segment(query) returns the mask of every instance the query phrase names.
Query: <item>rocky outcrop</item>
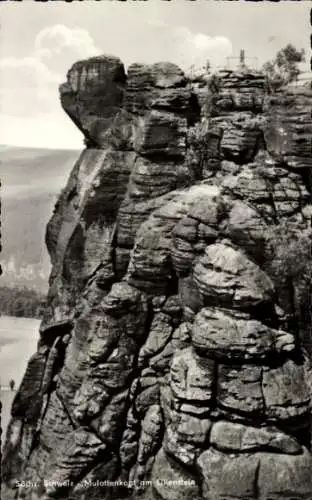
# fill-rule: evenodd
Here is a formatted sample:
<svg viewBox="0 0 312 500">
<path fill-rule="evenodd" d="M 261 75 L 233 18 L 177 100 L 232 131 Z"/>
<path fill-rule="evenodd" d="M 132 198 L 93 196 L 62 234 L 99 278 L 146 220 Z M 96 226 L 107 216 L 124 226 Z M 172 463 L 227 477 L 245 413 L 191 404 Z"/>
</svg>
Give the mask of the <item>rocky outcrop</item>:
<svg viewBox="0 0 312 500">
<path fill-rule="evenodd" d="M 309 89 L 288 88 L 288 89 L 278 92 L 273 96 L 267 96 L 265 105 L 269 119 L 267 125 L 265 133 L 265 138 L 268 151 L 276 161 L 284 162 L 291 168 L 297 171 L 306 170 L 311 168 L 311 142 L 312 120 L 310 109 L 310 93 Z"/>
<path fill-rule="evenodd" d="M 177 66 L 169 63 L 130 66 L 126 76 L 120 59 L 105 56 L 75 63 L 60 89 L 62 106 L 86 137 L 86 146 L 60 196 L 47 229 L 46 241 L 53 265 L 48 301 L 41 327 L 37 353 L 31 359 L 14 403 L 4 451 L 3 472 L 5 494 L 28 500 L 103 498 L 222 500 L 312 500 L 311 405 L 312 389 L 311 362 L 302 342 L 292 296 L 270 265 L 270 248 L 275 228 L 281 223 L 310 232 L 311 191 L 306 150 L 299 148 L 296 134 L 282 152 L 270 131 L 280 134 L 280 121 L 297 129 L 308 145 L 312 134 L 302 124 L 301 115 L 311 113 L 312 95 L 306 89 L 291 93 L 291 110 L 283 111 L 283 99 L 290 99 L 288 89 L 276 96 L 266 96 L 262 74 L 223 72 L 206 87 L 192 85 Z"/>
</svg>

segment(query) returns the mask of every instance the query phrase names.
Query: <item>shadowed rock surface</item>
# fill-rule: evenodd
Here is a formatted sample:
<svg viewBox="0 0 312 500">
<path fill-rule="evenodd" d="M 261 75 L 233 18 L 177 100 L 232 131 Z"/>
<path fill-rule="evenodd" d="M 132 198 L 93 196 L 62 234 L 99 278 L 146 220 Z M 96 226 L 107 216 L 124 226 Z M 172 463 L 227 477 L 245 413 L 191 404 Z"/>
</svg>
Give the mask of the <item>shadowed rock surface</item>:
<svg viewBox="0 0 312 500">
<path fill-rule="evenodd" d="M 53 266 L 47 306 L 41 326 L 37 352 L 31 359 L 12 408 L 3 461 L 4 496 L 28 500 L 141 498 L 145 500 L 312 500 L 311 408 L 312 382 L 309 360 L 301 341 L 289 293 L 277 286 L 276 276 L 269 269 L 269 246 L 273 228 L 281 222 L 294 223 L 299 231 L 310 228 L 311 192 L 310 174 L 312 90 L 281 91 L 277 96 L 267 96 L 262 74 L 221 71 L 217 87 L 190 83 L 178 67 L 170 63 L 130 66 L 126 75 L 120 59 L 103 56 L 75 63 L 60 89 L 62 106 L 86 137 L 87 148 L 81 154 L 57 203 L 47 228 L 46 241 Z M 16 481 L 31 481 L 26 487 L 16 487 Z M 281 145 L 281 139 L 290 133 L 290 140 Z"/>
</svg>

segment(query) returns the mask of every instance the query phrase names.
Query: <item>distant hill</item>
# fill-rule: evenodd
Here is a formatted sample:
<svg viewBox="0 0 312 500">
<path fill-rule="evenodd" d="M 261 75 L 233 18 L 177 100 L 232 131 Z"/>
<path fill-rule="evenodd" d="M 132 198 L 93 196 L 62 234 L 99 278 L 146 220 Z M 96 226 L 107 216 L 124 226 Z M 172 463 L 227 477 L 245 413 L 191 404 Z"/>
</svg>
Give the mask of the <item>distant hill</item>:
<svg viewBox="0 0 312 500">
<path fill-rule="evenodd" d="M 1 235 L 2 251 L 0 257 L 3 273 L 1 277 L 1 285 L 25 286 L 42 291 L 47 290 L 47 282 L 50 271 L 50 263 L 44 241 L 46 224 L 51 216 L 55 202 L 60 191 L 65 185 L 69 174 L 80 152 L 76 150 L 38 149 L 0 145 L 0 171 L 2 208 L 1 219 Z"/>
</svg>

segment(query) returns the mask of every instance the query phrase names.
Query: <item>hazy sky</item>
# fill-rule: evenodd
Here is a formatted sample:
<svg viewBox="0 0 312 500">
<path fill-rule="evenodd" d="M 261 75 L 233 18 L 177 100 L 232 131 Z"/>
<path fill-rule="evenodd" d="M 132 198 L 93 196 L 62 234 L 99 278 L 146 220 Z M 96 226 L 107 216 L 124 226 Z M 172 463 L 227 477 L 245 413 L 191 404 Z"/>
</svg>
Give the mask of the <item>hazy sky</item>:
<svg viewBox="0 0 312 500">
<path fill-rule="evenodd" d="M 299 2 L 283 1 L 279 3 L 264 2 L 256 3 L 204 0 L 192 2 L 185 0 L 173 0 L 169 2 L 158 0 L 117 2 L 105 0 L 98 2 L 91 0 L 68 3 L 62 1 L 42 3 L 25 0 L 21 2 L 5 2 L 1 5 L 0 18 L 0 117 L 1 143 L 22 146 L 61 148 L 82 148 L 82 135 L 61 109 L 58 96 L 58 84 L 65 80 L 66 71 L 76 60 L 103 53 L 119 56 L 127 66 L 133 62 L 151 62 L 168 60 L 176 63 L 187 69 L 191 64 L 202 65 L 208 58 L 215 65 L 224 65 L 228 56 L 237 56 L 241 48 L 245 48 L 247 55 L 257 57 L 259 66 L 273 57 L 278 50 L 290 42 L 298 48 L 304 48 L 310 59 L 309 44 L 310 30 L 309 21 L 310 1 Z"/>
</svg>

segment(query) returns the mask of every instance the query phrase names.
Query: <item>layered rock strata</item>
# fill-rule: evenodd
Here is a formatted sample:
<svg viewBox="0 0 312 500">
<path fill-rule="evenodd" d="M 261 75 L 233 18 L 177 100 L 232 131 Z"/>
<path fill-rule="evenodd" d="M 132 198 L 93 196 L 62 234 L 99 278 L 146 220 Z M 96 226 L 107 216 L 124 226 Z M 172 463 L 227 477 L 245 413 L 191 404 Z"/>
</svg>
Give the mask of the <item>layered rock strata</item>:
<svg viewBox="0 0 312 500">
<path fill-rule="evenodd" d="M 299 338 L 289 294 L 276 286 L 276 276 L 270 271 L 268 250 L 274 227 L 281 222 L 291 223 L 300 229 L 309 229 L 311 183 L 308 175 L 311 140 L 310 124 L 303 125 L 301 117 L 312 113 L 312 92 L 306 90 L 291 95 L 291 107 L 284 111 L 283 99 L 289 99 L 288 90 L 276 97 L 266 96 L 262 74 L 222 72 L 214 85 L 198 88 L 188 81 L 178 67 L 169 63 L 130 66 L 126 76 L 120 59 L 102 56 L 74 64 L 60 90 L 62 106 L 86 137 L 87 148 L 83 151 L 59 199 L 47 229 L 47 244 L 53 266 L 48 301 L 41 326 L 37 352 L 31 359 L 14 403 L 4 451 L 3 472 L 5 494 L 24 499 L 143 498 L 147 500 L 256 500 L 312 500 L 311 405 L 312 388 L 310 362 Z M 282 126 L 296 128 L 305 145 L 294 135 L 281 152 L 279 140 L 273 141 L 270 130 L 280 135 Z M 26 488 L 16 484 L 23 478 Z"/>
</svg>

